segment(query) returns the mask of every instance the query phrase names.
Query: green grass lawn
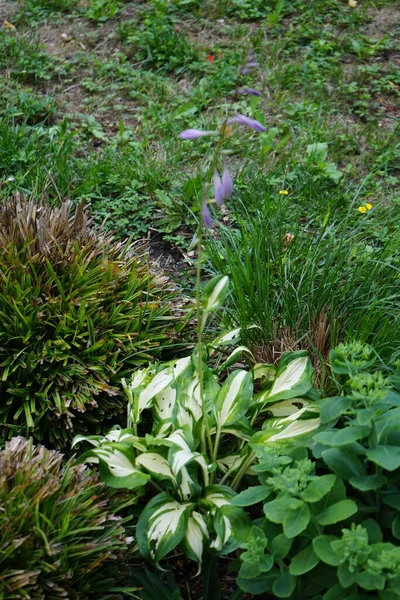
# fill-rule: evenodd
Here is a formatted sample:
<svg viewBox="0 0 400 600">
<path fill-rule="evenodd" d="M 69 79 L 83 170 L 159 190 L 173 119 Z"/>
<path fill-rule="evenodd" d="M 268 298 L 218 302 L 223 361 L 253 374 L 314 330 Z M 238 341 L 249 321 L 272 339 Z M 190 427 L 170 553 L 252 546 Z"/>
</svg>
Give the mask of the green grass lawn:
<svg viewBox="0 0 400 600">
<path fill-rule="evenodd" d="M 149 238 L 164 254 L 185 257 L 188 277 L 182 279 L 182 259 L 177 273 L 180 283 L 190 287 L 191 258 L 186 252 L 194 232 L 213 155 L 214 139 L 206 138 L 193 142 L 179 140 L 179 133 L 186 128 L 215 129 L 237 113 L 260 120 L 267 132 L 249 135 L 240 128 L 225 136 L 220 158 L 227 162 L 235 180 L 233 198 L 223 208 L 220 227 L 215 228 L 205 245 L 209 271 L 234 275 L 231 302 L 224 319 L 230 324 L 257 323 L 262 329 L 250 339 L 257 351 L 271 359 L 284 348 L 307 347 L 325 357 L 330 347 L 347 336 L 377 342 L 381 352 L 394 353 L 399 341 L 399 230 L 397 224 L 400 211 L 399 174 L 399 73 L 400 9 L 394 2 L 359 2 L 354 9 L 344 1 L 184 0 L 136 2 L 113 0 L 21 0 L 2 7 L 3 26 L 0 32 L 0 117 L 0 196 L 4 200 L 16 191 L 57 202 L 60 198 L 87 199 L 97 221 L 120 237 Z M 249 86 L 261 92 L 258 96 L 240 93 Z M 287 233 L 295 236 L 287 248 L 283 240 Z"/>
</svg>

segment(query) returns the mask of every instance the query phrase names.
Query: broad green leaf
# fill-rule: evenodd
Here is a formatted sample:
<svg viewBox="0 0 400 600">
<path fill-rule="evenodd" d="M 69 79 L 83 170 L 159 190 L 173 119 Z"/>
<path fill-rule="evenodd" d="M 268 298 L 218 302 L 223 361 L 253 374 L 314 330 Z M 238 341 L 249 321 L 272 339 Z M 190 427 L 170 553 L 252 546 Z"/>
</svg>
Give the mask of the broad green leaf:
<svg viewBox="0 0 400 600">
<path fill-rule="evenodd" d="M 329 565 L 335 567 L 339 565 L 341 560 L 337 553 L 332 549 L 331 544 L 332 541 L 336 541 L 340 538 L 330 535 L 322 535 L 314 538 L 312 542 L 314 551 L 320 560 Z"/>
<path fill-rule="evenodd" d="M 183 539 L 186 533 L 189 513 L 193 505 L 188 503 L 178 503 L 170 496 L 164 492 L 154 497 L 146 506 L 139 516 L 136 532 L 140 552 L 146 559 L 150 559 L 157 562 L 177 546 Z"/>
<path fill-rule="evenodd" d="M 208 540 L 209 536 L 205 519 L 199 512 L 193 511 L 188 520 L 186 533 L 182 543 L 184 549 L 187 556 L 191 559 L 201 564 L 202 560 L 204 544 L 205 540 Z"/>
<path fill-rule="evenodd" d="M 321 163 L 325 163 L 328 153 L 328 144 L 325 142 L 316 142 L 306 146 L 306 150 L 307 154 L 310 158 L 316 165 L 320 165 Z"/>
<path fill-rule="evenodd" d="M 284 533 L 280 533 L 282 534 L 275 535 L 273 539 L 271 539 L 270 544 L 270 550 L 276 561 L 279 561 L 286 557 L 290 550 L 294 540 L 288 538 Z"/>
<path fill-rule="evenodd" d="M 369 591 L 379 590 L 383 590 L 385 586 L 386 582 L 385 576 L 377 574 L 370 573 L 369 571 L 364 571 L 356 575 L 356 583 L 361 587 Z"/>
<path fill-rule="evenodd" d="M 370 431 L 370 427 L 357 425 L 348 426 L 336 432 L 332 440 L 332 445 L 337 447 L 347 445 L 364 438 L 369 435 Z"/>
<path fill-rule="evenodd" d="M 277 375 L 272 387 L 268 394 L 268 402 L 284 399 L 289 399 L 306 393 L 312 386 L 312 379 L 313 371 L 310 359 L 306 356 L 301 356 L 286 363 L 282 369 L 278 368 Z"/>
<path fill-rule="evenodd" d="M 276 572 L 271 572 L 269 573 L 262 573 L 257 577 L 252 579 L 248 578 L 238 577 L 237 583 L 241 590 L 251 595 L 258 595 L 265 594 L 272 590 L 272 586 L 276 578 Z"/>
<path fill-rule="evenodd" d="M 380 475 L 369 475 L 365 476 L 352 477 L 349 482 L 353 487 L 359 490 L 364 492 L 369 491 L 376 490 L 380 488 L 388 482 L 387 477 Z"/>
<path fill-rule="evenodd" d="M 253 366 L 252 370 L 254 381 L 259 379 L 271 382 L 274 381 L 276 374 L 276 367 L 272 365 L 262 363 L 258 363 Z"/>
<path fill-rule="evenodd" d="M 217 424 L 220 428 L 231 423 L 234 423 L 244 416 L 249 406 L 253 391 L 253 385 L 252 374 L 244 370 L 237 370 L 230 374 L 218 394 L 214 406 L 214 413 Z"/>
<path fill-rule="evenodd" d="M 274 582 L 272 589 L 274 596 L 280 598 L 290 598 L 296 586 L 296 578 L 290 574 L 289 570 L 285 567 L 281 567 L 280 573 Z"/>
<path fill-rule="evenodd" d="M 318 564 L 320 560 L 313 550 L 313 546 L 309 545 L 301 551 L 293 558 L 289 567 L 290 574 L 297 576 L 302 575 L 308 572 L 314 568 Z"/>
<path fill-rule="evenodd" d="M 303 501 L 296 498 L 281 498 L 281 497 L 264 504 L 264 512 L 267 518 L 271 521 L 275 523 L 283 523 L 289 511 L 295 511 L 304 505 Z"/>
<path fill-rule="evenodd" d="M 326 592 L 322 598 L 322 600 L 344 600 L 346 597 L 346 592 L 342 586 L 338 583 L 331 588 Z"/>
<path fill-rule="evenodd" d="M 289 510 L 283 522 L 283 530 L 285 535 L 289 538 L 293 538 L 297 536 L 306 529 L 308 525 L 311 518 L 311 513 L 308 504 L 302 504 L 304 505 L 294 510 Z"/>
<path fill-rule="evenodd" d="M 337 573 L 340 584 L 345 588 L 351 587 L 356 581 L 356 574 L 354 570 L 350 570 L 348 564 L 342 562 L 337 569 Z"/>
<path fill-rule="evenodd" d="M 241 507 L 250 506 L 258 503 L 265 499 L 271 494 L 272 488 L 266 486 L 261 485 L 250 487 L 243 491 L 233 498 L 232 503 L 233 505 Z"/>
<path fill-rule="evenodd" d="M 205 286 L 203 291 L 202 300 L 203 308 L 206 313 L 210 312 L 219 308 L 223 303 L 227 295 L 229 287 L 229 280 L 228 276 L 221 275 L 217 275 L 210 280 Z"/>
<path fill-rule="evenodd" d="M 356 513 L 358 510 L 357 504 L 353 501 L 349 499 L 347 499 L 336 503 L 328 507 L 316 516 L 317 522 L 321 525 L 329 525 L 334 524 L 347 519 Z"/>
<path fill-rule="evenodd" d="M 373 448 L 367 449 L 366 454 L 369 460 L 377 464 L 383 468 L 389 471 L 393 471 L 400 467 L 400 447 L 396 446 L 391 446 L 388 445 L 384 446 L 380 446 Z"/>
<path fill-rule="evenodd" d="M 236 494 L 230 487 L 222 485 L 210 485 L 205 488 L 204 493 L 204 501 L 205 505 L 209 508 L 214 506 L 221 507 L 225 505 L 230 504 L 233 498 Z"/>
<path fill-rule="evenodd" d="M 338 448 L 330 448 L 322 452 L 322 457 L 325 462 L 332 471 L 344 479 L 347 480 L 357 476 L 364 476 L 367 474 L 363 465 L 357 457 L 345 452 Z"/>
<path fill-rule="evenodd" d="M 339 396 L 323 400 L 320 404 L 321 423 L 325 424 L 326 423 L 336 420 L 350 408 L 353 402 L 352 398 Z"/>
<path fill-rule="evenodd" d="M 307 502 L 311 503 L 316 502 L 320 500 L 330 491 L 334 484 L 336 480 L 336 475 L 332 474 L 325 475 L 319 476 L 316 479 L 312 480 L 304 491 L 300 495 L 301 498 Z"/>
</svg>

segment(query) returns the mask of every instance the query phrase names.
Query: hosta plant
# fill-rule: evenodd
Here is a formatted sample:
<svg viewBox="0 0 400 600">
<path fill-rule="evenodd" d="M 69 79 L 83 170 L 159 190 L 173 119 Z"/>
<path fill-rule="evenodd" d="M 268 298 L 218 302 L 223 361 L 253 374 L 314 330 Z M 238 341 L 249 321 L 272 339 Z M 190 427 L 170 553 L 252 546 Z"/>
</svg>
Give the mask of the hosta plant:
<svg viewBox="0 0 400 600">
<path fill-rule="evenodd" d="M 0 599 L 5 600 L 36 600 L 64 598 L 71 600 L 95 600 L 114 598 L 122 598 L 117 589 L 127 585 L 129 572 L 128 550 L 131 540 L 127 529 L 126 518 L 117 515 L 127 502 L 126 495 L 110 490 L 99 480 L 97 475 L 85 467 L 72 462 L 64 463 L 62 454 L 37 446 L 33 446 L 31 441 L 21 438 L 13 438 L 0 453 Z"/>
<path fill-rule="evenodd" d="M 247 349 L 242 346 L 234 349 L 224 361 L 217 349 L 238 342 L 240 329 L 221 334 L 212 344 L 197 344 L 192 354 L 168 363 L 154 365 L 136 371 L 123 383 L 128 400 L 128 429 L 114 429 L 106 436 L 77 436 L 74 443 L 86 441 L 94 447 L 81 457 L 83 461 L 98 463 L 101 477 L 109 486 L 133 489 L 148 487 L 137 525 L 136 536 L 140 553 L 146 559 L 157 563 L 179 545 L 189 558 L 201 564 L 204 552 L 229 553 L 247 539 L 251 523 L 249 516 L 232 501 L 248 475 L 255 458 L 252 446 L 256 444 L 270 445 L 313 431 L 319 424 L 318 410 L 313 402 L 312 381 L 313 370 L 309 359 L 303 351 L 284 355 L 276 368 L 270 365 L 257 364 L 250 370 L 244 368 L 228 369 Z M 203 328 L 208 315 L 220 306 L 227 292 L 228 279 L 218 275 L 205 286 L 202 298 L 201 324 Z"/>
<path fill-rule="evenodd" d="M 78 432 L 105 433 L 123 409 L 123 401 L 117 387 L 121 379 L 136 366 L 145 363 L 167 343 L 172 330 L 171 317 L 167 318 L 168 294 L 163 283 L 150 273 L 148 266 L 134 245 L 119 243 L 95 229 L 82 204 L 73 210 L 69 202 L 63 202 L 59 208 L 17 198 L 0 207 L 0 319 L 2 324 L 0 334 L 0 434 L 6 438 L 19 433 L 28 433 L 48 445 L 61 448 Z"/>
</svg>

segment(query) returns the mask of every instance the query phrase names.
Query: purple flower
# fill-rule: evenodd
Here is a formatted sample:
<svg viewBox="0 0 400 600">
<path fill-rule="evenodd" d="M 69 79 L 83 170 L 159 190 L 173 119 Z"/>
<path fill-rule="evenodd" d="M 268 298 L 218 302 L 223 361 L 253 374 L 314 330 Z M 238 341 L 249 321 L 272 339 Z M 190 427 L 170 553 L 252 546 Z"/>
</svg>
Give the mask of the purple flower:
<svg viewBox="0 0 400 600">
<path fill-rule="evenodd" d="M 216 170 L 214 173 L 213 181 L 214 185 L 214 196 L 217 204 L 220 208 L 222 206 L 225 196 L 224 188 L 223 183 Z"/>
<path fill-rule="evenodd" d="M 259 91 L 253 88 L 247 87 L 243 88 L 236 89 L 238 94 L 243 94 L 257 96 L 262 96 L 262 93 Z"/>
<path fill-rule="evenodd" d="M 224 198 L 227 199 L 231 198 L 233 190 L 233 181 L 231 176 L 227 167 L 224 167 L 224 169 L 222 175 L 222 183 L 224 194 Z"/>
<path fill-rule="evenodd" d="M 255 61 L 249 61 L 242 67 L 241 72 L 242 74 L 246 74 L 250 72 L 251 69 L 256 67 L 259 66 L 259 63 Z"/>
<path fill-rule="evenodd" d="M 238 115 L 228 121 L 228 124 L 235 123 L 237 123 L 241 125 L 244 125 L 256 131 L 260 132 L 264 132 L 267 130 L 266 129 L 259 121 L 255 120 L 243 115 Z"/>
<path fill-rule="evenodd" d="M 202 205 L 201 214 L 202 220 L 205 226 L 210 229 L 214 226 L 211 214 L 207 204 L 207 200 L 204 200 Z"/>
<path fill-rule="evenodd" d="M 179 134 L 179 137 L 184 140 L 194 140 L 204 136 L 212 135 L 218 133 L 217 131 L 205 131 L 194 129 L 187 129 Z"/>
</svg>

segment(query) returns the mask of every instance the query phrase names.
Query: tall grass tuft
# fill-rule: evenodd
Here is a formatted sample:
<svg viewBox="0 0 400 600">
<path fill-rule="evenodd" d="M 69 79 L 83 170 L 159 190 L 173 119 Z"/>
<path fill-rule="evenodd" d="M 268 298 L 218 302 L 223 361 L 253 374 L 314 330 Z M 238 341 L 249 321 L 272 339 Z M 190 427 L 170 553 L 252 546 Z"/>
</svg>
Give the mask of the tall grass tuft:
<svg viewBox="0 0 400 600">
<path fill-rule="evenodd" d="M 314 361 L 323 371 L 330 349 L 340 341 L 355 337 L 360 341 L 372 343 L 381 354 L 390 355 L 398 348 L 400 339 L 400 316 L 398 307 L 400 283 L 399 239 L 395 235 L 383 242 L 371 244 L 360 221 L 354 225 L 348 218 L 339 223 L 320 225 L 311 219 L 309 227 L 300 222 L 290 224 L 291 200 L 268 201 L 257 213 L 250 214 L 242 204 L 240 211 L 245 218 L 236 215 L 237 224 L 236 228 L 222 227 L 218 238 L 208 240 L 208 251 L 211 269 L 230 276 L 231 282 L 230 304 L 225 316 L 228 325 L 242 326 L 245 343 L 250 344 L 259 359 L 274 363 L 284 351 L 301 348 L 309 349 L 314 356 Z M 257 324 L 259 329 L 246 330 L 250 324 Z"/>
<path fill-rule="evenodd" d="M 0 375 L 0 434 L 7 438 L 16 433 L 31 434 L 38 440 L 55 447 L 63 447 L 78 432 L 95 433 L 108 428 L 110 418 L 114 422 L 124 405 L 118 391 L 119 380 L 134 368 L 158 354 L 168 342 L 172 331 L 171 316 L 167 316 L 169 295 L 164 282 L 151 273 L 145 258 L 136 245 L 119 242 L 95 229 L 81 204 L 72 212 L 70 202 L 64 202 L 57 208 L 25 201 L 17 197 L 0 209 Z"/>
<path fill-rule="evenodd" d="M 71 600 L 96 600 L 122 597 L 111 592 L 113 588 L 126 584 L 128 569 L 127 550 L 131 541 L 126 530 L 126 520 L 116 515 L 126 502 L 126 498 L 107 489 L 91 471 L 72 462 L 63 464 L 63 454 L 37 446 L 22 438 L 14 438 L 0 454 L 0 597 L 4 600 L 13 600 L 53 598 L 67 598 Z"/>
</svg>

